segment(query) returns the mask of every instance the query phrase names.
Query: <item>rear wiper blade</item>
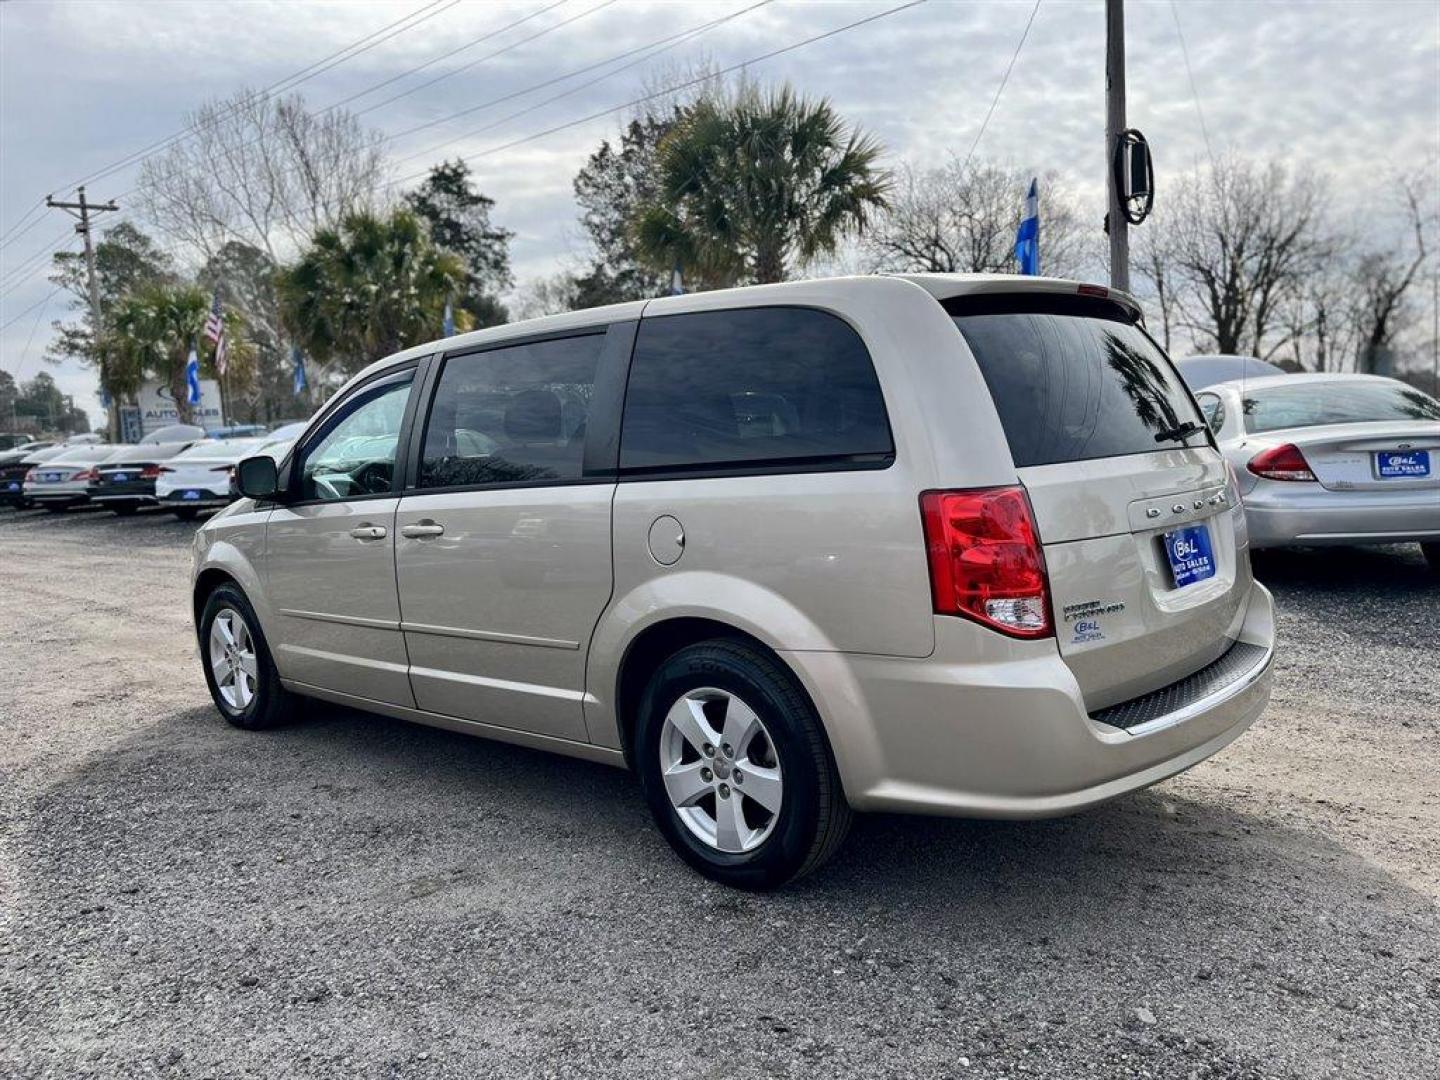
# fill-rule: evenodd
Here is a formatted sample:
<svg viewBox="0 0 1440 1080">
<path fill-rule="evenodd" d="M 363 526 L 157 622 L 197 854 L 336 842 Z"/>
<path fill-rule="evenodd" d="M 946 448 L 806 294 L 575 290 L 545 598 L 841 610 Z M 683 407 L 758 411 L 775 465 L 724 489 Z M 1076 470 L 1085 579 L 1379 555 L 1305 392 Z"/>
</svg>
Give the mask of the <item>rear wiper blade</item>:
<svg viewBox="0 0 1440 1080">
<path fill-rule="evenodd" d="M 1200 433 L 1206 430 L 1205 426 L 1192 421 L 1188 421 L 1156 432 L 1154 437 L 1156 442 L 1160 442 L 1184 440 L 1192 435 Z"/>
</svg>

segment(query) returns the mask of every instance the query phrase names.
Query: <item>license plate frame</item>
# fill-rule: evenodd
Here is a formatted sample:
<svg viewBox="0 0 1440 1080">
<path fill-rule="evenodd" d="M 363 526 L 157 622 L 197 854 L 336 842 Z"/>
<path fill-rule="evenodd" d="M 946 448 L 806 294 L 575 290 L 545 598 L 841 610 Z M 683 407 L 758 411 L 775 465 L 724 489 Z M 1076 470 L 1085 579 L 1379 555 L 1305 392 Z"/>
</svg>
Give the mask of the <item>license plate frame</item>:
<svg viewBox="0 0 1440 1080">
<path fill-rule="evenodd" d="M 1374 454 L 1374 466 L 1376 477 L 1383 480 L 1398 479 L 1430 479 L 1433 475 L 1432 462 L 1429 450 L 1411 450 L 1409 451 L 1379 451 Z"/>
<path fill-rule="evenodd" d="M 185 489 L 181 496 L 182 500 L 191 501 L 198 501 L 201 497 L 201 492 L 196 489 Z"/>
<path fill-rule="evenodd" d="M 1210 579 L 1216 575 L 1218 569 L 1207 523 L 1201 522 L 1166 531 L 1162 536 L 1162 541 L 1170 567 L 1172 580 L 1177 590 Z"/>
</svg>

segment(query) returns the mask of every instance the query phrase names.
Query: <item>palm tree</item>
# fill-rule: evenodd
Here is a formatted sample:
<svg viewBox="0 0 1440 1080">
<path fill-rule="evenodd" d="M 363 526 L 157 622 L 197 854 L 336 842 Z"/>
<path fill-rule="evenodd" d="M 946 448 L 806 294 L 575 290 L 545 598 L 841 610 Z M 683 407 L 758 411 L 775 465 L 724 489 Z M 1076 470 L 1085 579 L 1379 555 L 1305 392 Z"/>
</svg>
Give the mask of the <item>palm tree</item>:
<svg viewBox="0 0 1440 1080">
<path fill-rule="evenodd" d="M 116 393 L 133 394 L 147 374 L 160 379 L 170 388 L 180 423 L 190 423 L 194 420 L 187 392 L 186 368 L 190 349 L 198 346 L 205 319 L 211 305 L 211 295 L 198 286 L 158 282 L 141 286 L 113 303 L 107 337 L 112 364 L 110 383 Z M 243 362 L 249 353 L 241 337 L 238 317 L 228 314 L 227 325 L 231 362 Z"/>
<path fill-rule="evenodd" d="M 295 264 L 281 271 L 278 278 L 282 321 L 295 342 L 321 365 L 335 362 L 352 371 L 409 345 L 439 337 L 446 302 L 466 294 L 466 268 L 459 256 L 439 250 L 431 241 L 429 230 L 412 211 L 397 210 L 385 217 L 362 211 L 345 217 L 337 228 L 320 230 Z M 454 313 L 458 329 L 468 329 L 470 316 L 456 305 Z"/>
<path fill-rule="evenodd" d="M 748 86 L 729 100 L 706 97 L 687 108 L 660 146 L 661 197 L 641 211 L 635 226 L 638 250 L 650 263 L 666 269 L 677 263 L 707 284 L 783 281 L 793 267 L 834 251 L 841 238 L 864 231 L 873 212 L 885 206 L 890 177 L 875 165 L 882 149 L 873 139 L 844 124 L 826 99 L 815 103 L 799 97 L 788 86 L 768 95 Z"/>
</svg>

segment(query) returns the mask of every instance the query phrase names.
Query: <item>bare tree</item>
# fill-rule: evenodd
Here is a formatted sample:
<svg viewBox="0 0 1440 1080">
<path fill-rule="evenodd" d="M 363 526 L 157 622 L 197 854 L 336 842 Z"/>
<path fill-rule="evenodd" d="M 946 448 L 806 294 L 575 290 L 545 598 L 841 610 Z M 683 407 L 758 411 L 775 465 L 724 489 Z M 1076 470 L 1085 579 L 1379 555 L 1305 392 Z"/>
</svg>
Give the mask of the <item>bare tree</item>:
<svg viewBox="0 0 1440 1080">
<path fill-rule="evenodd" d="M 1414 315 L 1409 301 L 1411 290 L 1427 261 L 1427 233 L 1436 226 L 1436 213 L 1416 180 L 1402 179 L 1395 183 L 1407 226 L 1409 242 L 1365 251 L 1356 259 L 1352 310 L 1358 349 L 1356 357 L 1358 371 L 1388 375 L 1395 372 L 1395 345 L 1397 337 Z"/>
<path fill-rule="evenodd" d="M 1291 177 L 1280 163 L 1257 165 L 1237 159 L 1225 159 L 1211 171 L 1188 176 L 1175 185 L 1168 208 L 1150 228 L 1166 234 L 1158 251 L 1152 249 L 1140 268 L 1155 286 L 1155 270 L 1163 270 L 1165 286 L 1173 297 L 1176 325 L 1190 331 L 1199 347 L 1222 353 L 1272 356 L 1294 339 L 1295 323 L 1285 315 L 1297 299 L 1305 282 L 1335 256 L 1335 243 L 1322 226 L 1327 204 L 1324 182 L 1312 176 Z"/>
<path fill-rule="evenodd" d="M 203 104 L 186 122 L 195 134 L 173 144 L 165 153 L 144 161 L 139 188 L 141 205 L 158 230 L 199 260 L 211 259 L 228 244 L 237 242 L 260 250 L 274 260 L 304 244 L 318 230 L 372 204 L 384 172 L 380 134 L 365 130 L 354 115 L 342 110 L 310 114 L 301 95 L 277 98 L 243 89 L 230 99 Z"/>
<path fill-rule="evenodd" d="M 1031 176 L 1022 170 L 984 162 L 965 163 L 954 158 L 943 167 L 926 172 L 905 169 L 890 196 L 890 209 L 871 231 L 864 245 L 873 270 L 933 272 L 1015 272 L 1014 242 Z M 1052 173 L 1040 178 L 1041 246 L 1041 272 L 1055 276 L 1078 276 L 1090 260 L 1078 200 Z"/>
</svg>

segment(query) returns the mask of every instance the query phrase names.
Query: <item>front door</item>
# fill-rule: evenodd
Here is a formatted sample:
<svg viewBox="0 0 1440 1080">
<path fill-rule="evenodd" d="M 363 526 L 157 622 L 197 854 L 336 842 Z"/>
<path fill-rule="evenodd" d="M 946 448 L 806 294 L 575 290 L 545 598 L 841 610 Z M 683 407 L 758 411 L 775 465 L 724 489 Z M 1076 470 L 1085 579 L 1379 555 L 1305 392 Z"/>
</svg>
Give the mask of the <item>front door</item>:
<svg viewBox="0 0 1440 1080">
<path fill-rule="evenodd" d="M 396 568 L 414 693 L 419 708 L 446 715 L 573 740 L 586 739 L 582 708 L 586 649 L 611 590 L 610 511 L 614 480 L 586 478 L 583 461 L 588 420 L 606 333 L 593 332 L 448 356 L 439 375 L 421 447 L 415 486 L 402 497 L 397 515 Z"/>
<path fill-rule="evenodd" d="M 277 626 L 275 661 L 282 677 L 304 684 L 390 704 L 412 706 L 395 580 L 394 531 L 398 498 L 397 451 L 415 371 L 409 369 L 359 387 L 297 451 L 291 470 L 292 497 L 273 512 L 267 525 L 265 565 Z"/>
</svg>

